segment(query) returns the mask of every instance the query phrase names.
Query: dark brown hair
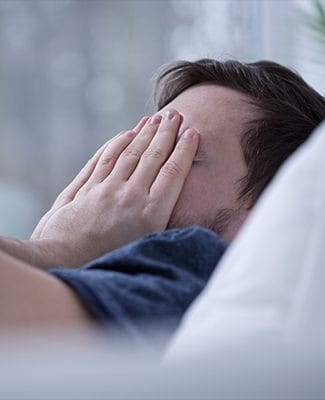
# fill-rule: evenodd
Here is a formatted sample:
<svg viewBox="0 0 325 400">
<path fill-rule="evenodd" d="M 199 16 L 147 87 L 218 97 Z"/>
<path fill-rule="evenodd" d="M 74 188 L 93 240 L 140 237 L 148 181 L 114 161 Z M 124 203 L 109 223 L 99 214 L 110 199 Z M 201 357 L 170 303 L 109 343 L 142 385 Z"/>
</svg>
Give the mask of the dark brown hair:
<svg viewBox="0 0 325 400">
<path fill-rule="evenodd" d="M 240 199 L 249 201 L 249 205 L 253 206 L 259 196 L 273 177 L 280 166 L 298 146 L 304 142 L 315 128 L 325 117 L 325 99 L 305 82 L 298 74 L 283 66 L 270 61 L 261 61 L 253 63 L 243 63 L 231 60 L 222 62 L 212 59 L 202 59 L 195 62 L 181 61 L 163 67 L 157 78 L 154 93 L 155 106 L 160 109 L 166 105 L 186 89 L 197 84 L 209 83 L 234 89 L 249 96 L 252 104 L 259 111 L 243 131 L 241 144 L 248 171 L 241 183 Z"/>
</svg>

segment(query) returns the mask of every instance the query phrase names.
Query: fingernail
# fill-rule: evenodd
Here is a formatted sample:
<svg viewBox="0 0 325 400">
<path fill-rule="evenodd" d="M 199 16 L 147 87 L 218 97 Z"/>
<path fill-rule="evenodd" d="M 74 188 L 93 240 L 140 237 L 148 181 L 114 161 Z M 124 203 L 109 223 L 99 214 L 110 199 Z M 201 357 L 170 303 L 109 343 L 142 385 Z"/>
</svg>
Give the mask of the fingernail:
<svg viewBox="0 0 325 400">
<path fill-rule="evenodd" d="M 176 115 L 176 111 L 174 110 L 169 110 L 165 112 L 164 115 L 165 119 L 171 120 Z"/>
<path fill-rule="evenodd" d="M 149 123 L 152 125 L 156 125 L 160 123 L 162 118 L 161 115 L 154 115 L 154 116 L 150 118 Z"/>
<path fill-rule="evenodd" d="M 183 138 L 187 140 L 191 140 L 195 138 L 196 138 L 197 134 L 197 132 L 193 129 L 189 128 L 191 129 L 188 129 L 184 132 L 183 137 Z"/>
</svg>

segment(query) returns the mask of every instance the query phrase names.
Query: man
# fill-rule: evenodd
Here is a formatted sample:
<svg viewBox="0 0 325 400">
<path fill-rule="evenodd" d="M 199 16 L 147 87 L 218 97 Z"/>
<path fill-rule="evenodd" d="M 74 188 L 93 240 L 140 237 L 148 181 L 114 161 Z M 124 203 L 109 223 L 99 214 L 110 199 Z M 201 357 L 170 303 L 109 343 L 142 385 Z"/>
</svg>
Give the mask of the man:
<svg viewBox="0 0 325 400">
<path fill-rule="evenodd" d="M 278 64 L 267 62 L 244 64 L 232 61 L 221 63 L 214 60 L 203 59 L 193 63 L 181 62 L 166 67 L 158 77 L 155 96 L 159 112 L 150 118 L 144 118 L 133 131 L 121 134 L 102 147 L 72 183 L 58 198 L 49 212 L 43 217 L 29 241 L 21 242 L 3 238 L 1 248 L 21 261 L 2 253 L 0 317 L 5 326 L 25 325 L 43 322 L 47 325 L 67 323 L 80 326 L 89 326 L 98 321 L 117 324 L 130 335 L 141 336 L 144 322 L 165 317 L 171 320 L 171 329 L 175 328 L 184 311 L 204 286 L 226 247 L 224 241 L 232 240 L 261 193 L 282 163 L 310 134 L 325 116 L 324 98 L 307 85 L 299 76 Z M 56 266 L 75 267 L 113 250 L 82 269 L 64 268 L 50 270 L 50 275 L 25 264 L 47 269 Z M 184 228 L 193 224 L 212 229 L 195 228 L 157 233 L 121 248 L 144 234 L 172 228 Z"/>
</svg>

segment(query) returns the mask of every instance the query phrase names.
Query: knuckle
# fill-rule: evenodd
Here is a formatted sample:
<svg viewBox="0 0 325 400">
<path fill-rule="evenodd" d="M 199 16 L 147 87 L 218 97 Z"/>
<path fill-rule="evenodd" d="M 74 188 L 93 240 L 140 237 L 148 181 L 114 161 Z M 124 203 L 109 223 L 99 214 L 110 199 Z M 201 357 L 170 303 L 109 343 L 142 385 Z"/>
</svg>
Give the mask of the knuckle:
<svg viewBox="0 0 325 400">
<path fill-rule="evenodd" d="M 109 198 L 110 194 L 110 193 L 108 189 L 104 187 L 99 187 L 95 189 L 93 194 L 92 196 L 92 200 L 93 200 L 92 204 L 96 210 L 96 207 L 99 207 L 100 204 L 106 204 Z"/>
<path fill-rule="evenodd" d="M 144 152 L 143 157 L 153 159 L 157 159 L 159 160 L 167 158 L 163 150 L 159 148 L 155 148 L 157 149 L 149 149 Z"/>
<path fill-rule="evenodd" d="M 149 229 L 153 222 L 154 218 L 154 214 L 148 205 L 145 205 L 139 212 L 139 219 L 141 222 L 141 226 L 144 231 L 147 231 Z"/>
<path fill-rule="evenodd" d="M 108 154 L 104 155 L 100 161 L 100 162 L 103 167 L 112 165 L 113 163 L 114 165 L 117 160 L 117 156 L 114 154 Z"/>
<path fill-rule="evenodd" d="M 159 135 L 165 136 L 166 135 L 171 132 L 172 128 L 173 127 L 162 125 L 159 129 Z"/>
<path fill-rule="evenodd" d="M 144 207 L 142 212 L 143 220 L 147 221 L 149 223 L 153 223 L 154 219 L 159 215 L 160 207 L 160 205 L 156 202 L 151 201 Z"/>
<path fill-rule="evenodd" d="M 131 146 L 126 149 L 125 149 L 123 153 L 124 157 L 129 158 L 135 158 L 137 159 L 141 157 L 141 151 L 137 148 L 133 146 Z"/>
<path fill-rule="evenodd" d="M 171 161 L 166 162 L 164 166 L 162 167 L 161 171 L 163 175 L 171 177 L 177 177 L 182 175 L 183 173 L 183 171 L 180 165 L 174 161 L 173 161 L 169 160 Z"/>
<path fill-rule="evenodd" d="M 181 152 L 185 152 L 190 151 L 188 150 L 192 148 L 191 143 L 185 140 L 181 140 L 177 143 L 176 150 L 176 151 Z"/>
<path fill-rule="evenodd" d="M 117 204 L 120 208 L 124 209 L 125 207 L 129 208 L 135 202 L 136 194 L 134 191 L 125 189 L 120 191 L 117 197 Z"/>
</svg>

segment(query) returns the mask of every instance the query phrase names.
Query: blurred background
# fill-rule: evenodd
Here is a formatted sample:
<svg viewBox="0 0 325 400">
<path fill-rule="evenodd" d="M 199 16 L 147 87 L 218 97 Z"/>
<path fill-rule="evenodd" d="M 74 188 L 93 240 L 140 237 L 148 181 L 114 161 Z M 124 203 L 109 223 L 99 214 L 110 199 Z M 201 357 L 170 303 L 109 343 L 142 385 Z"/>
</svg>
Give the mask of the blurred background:
<svg viewBox="0 0 325 400">
<path fill-rule="evenodd" d="M 194 60 L 201 57 L 234 58 L 243 61 L 254 61 L 258 59 L 271 59 L 295 69 L 313 86 L 324 95 L 325 91 L 325 42 L 321 35 L 325 17 L 322 13 L 324 0 L 87 0 L 0 0 L 0 235 L 28 237 L 39 218 L 50 206 L 57 195 L 101 144 L 121 130 L 133 127 L 140 117 L 153 111 L 150 97 L 154 74 L 159 66 L 176 59 Z"/>
</svg>

